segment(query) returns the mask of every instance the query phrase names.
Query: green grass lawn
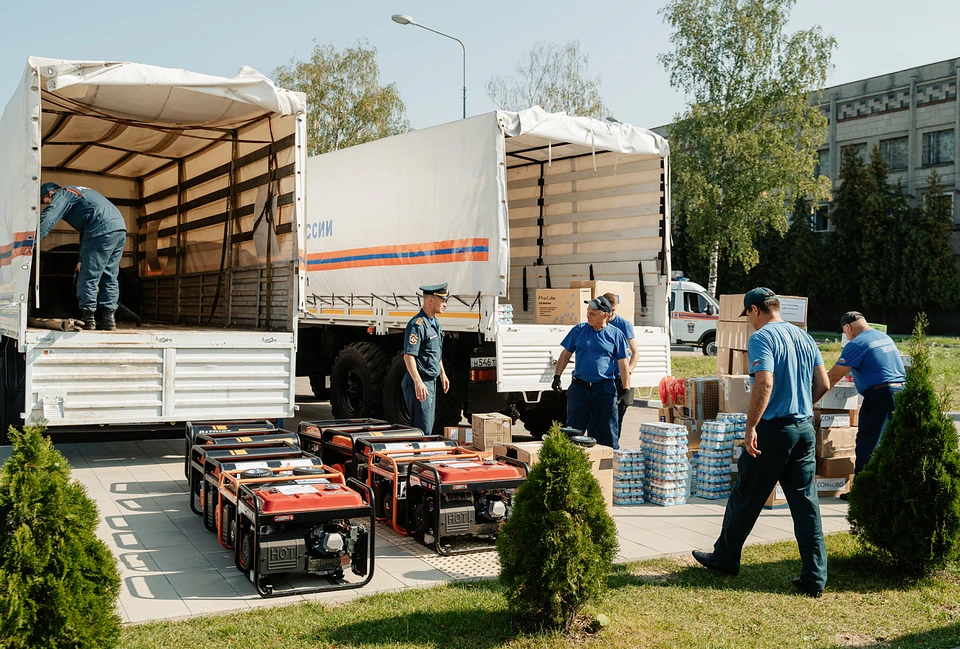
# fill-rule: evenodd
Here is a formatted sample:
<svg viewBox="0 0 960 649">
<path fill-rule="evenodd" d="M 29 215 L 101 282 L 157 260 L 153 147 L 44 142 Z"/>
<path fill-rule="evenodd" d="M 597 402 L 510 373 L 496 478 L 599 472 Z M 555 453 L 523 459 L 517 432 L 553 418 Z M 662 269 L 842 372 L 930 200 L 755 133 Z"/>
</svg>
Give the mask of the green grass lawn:
<svg viewBox="0 0 960 649">
<path fill-rule="evenodd" d="M 555 633 L 533 634 L 521 632 L 508 612 L 502 590 L 494 580 L 368 596 L 343 605 L 299 604 L 212 617 L 130 626 L 124 629 L 121 646 L 130 649 L 194 649 L 201 647 L 252 649 L 281 646 L 285 649 L 342 648 L 524 648 L 601 647 L 605 648 L 661 647 L 665 648 L 842 647 L 912 647 L 949 648 L 960 644 L 960 568 L 912 584 L 887 574 L 861 553 L 848 533 L 827 536 L 830 580 L 823 598 L 817 601 L 796 594 L 789 580 L 800 572 L 795 542 L 747 547 L 740 577 L 732 578 L 705 571 L 686 557 L 646 561 L 616 567 L 610 576 L 608 593 L 590 611 L 609 615 L 612 624 L 590 638 L 569 638 Z"/>
<path fill-rule="evenodd" d="M 944 389 L 950 394 L 952 410 L 960 410 L 960 345 L 951 346 L 957 344 L 957 339 L 935 338 L 931 340 L 930 352 L 932 377 L 935 388 L 939 390 Z M 692 356 L 672 356 L 671 361 L 673 376 L 680 378 L 711 376 L 716 375 L 716 359 L 708 357 Z M 824 342 L 819 345 L 825 364 L 828 368 L 832 367 L 839 357 L 840 345 L 838 340 L 834 342 Z M 905 353 L 910 353 L 907 341 L 898 342 L 899 349 Z"/>
</svg>

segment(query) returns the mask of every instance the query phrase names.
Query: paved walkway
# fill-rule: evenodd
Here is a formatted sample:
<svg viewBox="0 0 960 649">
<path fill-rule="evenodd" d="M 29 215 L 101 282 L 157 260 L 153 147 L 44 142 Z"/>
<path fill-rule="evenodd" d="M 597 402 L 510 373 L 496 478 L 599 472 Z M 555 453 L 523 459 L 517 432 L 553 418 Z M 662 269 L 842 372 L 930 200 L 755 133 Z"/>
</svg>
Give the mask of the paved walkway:
<svg viewBox="0 0 960 649">
<path fill-rule="evenodd" d="M 97 502 L 102 518 L 98 533 L 118 557 L 123 585 L 119 603 L 123 620 L 132 623 L 287 604 L 304 600 L 346 600 L 375 592 L 434 585 L 457 579 L 495 576 L 500 571 L 495 551 L 442 558 L 410 538 L 401 537 L 385 526 L 378 526 L 374 578 L 365 588 L 321 594 L 263 599 L 257 595 L 251 583 L 235 568 L 233 553 L 224 549 L 189 507 L 186 482 L 183 475 L 183 443 L 181 439 L 133 441 L 95 442 L 57 445 L 73 467 L 73 476 L 85 485 L 90 496 Z M 687 553 L 696 548 L 710 549 L 720 530 L 725 502 L 693 498 L 688 504 L 666 508 L 653 505 L 613 508 L 620 545 L 618 562 Z M 793 539 L 793 528 L 788 509 L 764 511 L 747 542 L 751 544 Z M 630 408 L 624 420 L 625 435 L 620 442 L 625 448 L 639 448 L 639 424 L 656 418 L 656 409 Z M 821 500 L 824 531 L 830 533 L 848 529 L 845 503 L 837 499 Z M 293 430 L 300 419 L 330 419 L 329 404 L 302 402 L 296 421 L 286 423 Z M 0 448 L 0 465 L 10 453 L 10 446 Z M 518 427 L 514 438 L 521 442 L 527 433 Z"/>
</svg>

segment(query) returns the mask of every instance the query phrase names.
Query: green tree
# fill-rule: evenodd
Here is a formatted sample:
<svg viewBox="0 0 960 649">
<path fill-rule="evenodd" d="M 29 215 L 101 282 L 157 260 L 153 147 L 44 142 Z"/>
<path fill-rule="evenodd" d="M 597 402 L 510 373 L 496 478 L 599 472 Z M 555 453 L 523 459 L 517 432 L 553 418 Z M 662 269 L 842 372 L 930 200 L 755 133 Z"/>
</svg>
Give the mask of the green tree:
<svg viewBox="0 0 960 649">
<path fill-rule="evenodd" d="M 497 545 L 501 563 L 500 581 L 506 586 L 509 606 L 526 622 L 534 626 L 570 628 L 587 603 L 601 594 L 618 547 L 614 521 L 606 511 L 605 502 L 596 478 L 591 474 L 589 460 L 584 452 L 572 444 L 555 422 L 544 441 L 538 462 L 532 467 L 526 481 L 517 493 L 512 514 L 498 534 Z"/>
<path fill-rule="evenodd" d="M 826 258 L 833 260 L 843 260 L 846 272 L 827 273 L 826 283 L 831 293 L 842 303 L 859 303 L 861 297 L 858 282 L 860 274 L 858 261 L 863 251 L 863 242 L 862 217 L 863 207 L 868 201 L 873 192 L 873 182 L 860 156 L 848 149 L 841 162 L 840 175 L 840 184 L 834 194 L 833 208 L 829 216 L 834 229 L 828 234 Z"/>
<path fill-rule="evenodd" d="M 538 105 L 548 112 L 565 112 L 572 115 L 602 118 L 609 114 L 600 94 L 601 76 L 589 76 L 589 56 L 581 51 L 579 41 L 573 40 L 562 46 L 551 43 L 537 42 L 528 54 L 516 64 L 513 77 L 492 76 L 486 87 L 488 96 L 500 109 L 516 111 Z"/>
<path fill-rule="evenodd" d="M 376 49 L 361 41 L 354 46 L 339 51 L 331 45 L 315 44 L 310 60 L 292 59 L 288 65 L 279 67 L 272 72 L 278 86 L 307 94 L 307 119 L 308 155 L 320 154 L 398 134 L 409 130 L 409 124 L 405 117 L 405 107 L 395 84 L 380 86 Z"/>
<path fill-rule="evenodd" d="M 924 196 L 923 207 L 916 210 L 915 222 L 911 228 L 913 236 L 909 248 L 909 258 L 916 281 L 909 284 L 903 282 L 900 292 L 901 304 L 917 308 L 924 308 L 930 305 L 936 305 L 944 309 L 949 309 L 956 305 L 960 291 L 960 282 L 956 260 L 952 248 L 953 224 L 952 204 L 949 196 L 945 195 L 939 174 L 934 169 L 929 177 L 930 184 Z"/>
<path fill-rule="evenodd" d="M 691 99 L 689 105 L 670 127 L 675 202 L 687 213 L 688 235 L 710 259 L 709 291 L 716 294 L 718 260 L 723 257 L 748 269 L 757 264 L 756 237 L 768 229 L 783 232 L 788 228 L 784 204 L 790 205 L 797 194 L 818 200 L 828 194 L 828 179 L 814 176 L 815 155 L 826 134 L 826 120 L 810 96 L 818 97 L 826 78 L 835 41 L 817 27 L 788 34 L 785 30 L 795 0 L 671 0 L 660 13 L 672 28 L 673 51 L 658 57 L 670 75 L 671 84 Z"/>
<path fill-rule="evenodd" d="M 917 317 L 912 348 L 912 365 L 908 368 L 905 388 L 896 398 L 896 409 L 870 461 L 855 479 L 850 493 L 848 517 L 854 534 L 865 547 L 887 563 L 910 575 L 926 575 L 956 557 L 960 548 L 960 460 L 956 427 L 944 413 L 948 406 L 945 396 L 938 398 L 931 382 L 929 352 L 925 339 L 927 321 L 924 314 Z"/>
<path fill-rule="evenodd" d="M 777 290 L 787 295 L 795 295 L 816 298 L 821 292 L 822 279 L 826 268 L 823 255 L 821 240 L 812 232 L 812 204 L 799 196 L 794 203 L 794 210 L 789 228 L 782 239 L 782 246 L 774 251 L 776 255 L 773 262 L 781 268 L 780 281 Z"/>
<path fill-rule="evenodd" d="M 113 647 L 119 639 L 120 621 L 116 608 L 120 579 L 115 559 L 108 548 L 95 534 L 100 519 L 97 508 L 80 483 L 70 481 L 70 465 L 43 434 L 41 428 L 27 426 L 23 432 L 10 428 L 13 449 L 0 474 L 0 648 L 12 649 L 72 647 L 77 649 Z"/>
<path fill-rule="evenodd" d="M 859 304 L 876 307 L 883 313 L 884 321 L 890 304 L 889 293 L 896 274 L 899 243 L 895 238 L 896 226 L 908 217 L 909 208 L 905 200 L 897 200 L 896 192 L 888 183 L 888 166 L 877 145 L 871 151 L 866 171 L 865 198 L 860 210 L 858 226 L 860 233 L 860 246 L 853 264 L 855 279 L 859 288 Z"/>
</svg>

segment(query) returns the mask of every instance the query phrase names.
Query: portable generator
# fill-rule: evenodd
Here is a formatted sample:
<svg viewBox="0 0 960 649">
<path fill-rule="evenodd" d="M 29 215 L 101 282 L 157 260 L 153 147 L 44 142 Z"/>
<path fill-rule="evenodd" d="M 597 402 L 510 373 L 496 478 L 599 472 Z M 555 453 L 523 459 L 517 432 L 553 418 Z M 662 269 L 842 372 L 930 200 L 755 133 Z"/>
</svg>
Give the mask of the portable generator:
<svg viewBox="0 0 960 649">
<path fill-rule="evenodd" d="M 266 455 L 286 454 L 299 451 L 299 440 L 296 435 L 287 431 L 277 431 L 265 434 L 236 437 L 210 437 L 199 435 L 189 454 L 189 473 L 187 478 L 191 496 L 191 509 L 198 515 L 203 515 L 204 497 L 204 483 L 203 474 L 206 457 L 212 453 L 212 457 L 220 459 L 227 457 L 238 459 L 246 457 L 255 449 L 279 449 Z"/>
<path fill-rule="evenodd" d="M 317 457 L 302 451 L 292 451 L 284 454 L 268 454 L 263 457 L 239 460 L 234 456 L 222 459 L 208 457 L 205 462 L 204 479 L 204 524 L 212 531 L 216 533 L 219 541 L 227 549 L 233 550 L 235 539 L 236 505 L 236 492 L 231 490 L 235 482 L 226 482 L 226 474 L 238 474 L 249 469 L 259 468 L 277 469 L 280 476 L 293 475 L 295 470 L 303 468 L 322 467 L 322 461 Z M 271 452 L 276 449 L 264 449 Z M 254 454 L 261 449 L 254 449 Z"/>
<path fill-rule="evenodd" d="M 426 461 L 453 459 L 469 460 L 480 462 L 483 458 L 477 453 L 457 446 L 455 441 L 439 436 L 425 436 L 421 439 L 401 441 L 362 440 L 361 447 L 369 448 L 366 466 L 367 483 L 374 491 L 377 520 L 385 520 L 394 530 L 403 535 L 407 534 L 408 513 L 407 504 L 407 476 L 411 463 L 419 459 Z"/>
<path fill-rule="evenodd" d="M 299 429 L 299 434 L 302 448 L 320 456 L 326 464 L 342 472 L 347 477 L 353 477 L 365 482 L 367 478 L 358 474 L 358 467 L 366 463 L 362 456 L 363 450 L 360 446 L 361 441 L 367 439 L 410 439 L 423 437 L 424 433 L 419 429 L 406 426 L 396 425 L 375 419 L 361 420 L 338 420 L 302 422 Z"/>
<path fill-rule="evenodd" d="M 406 496 L 407 525 L 410 535 L 442 555 L 448 555 L 487 550 L 491 548 L 502 525 L 512 513 L 514 493 L 525 482 L 528 470 L 527 463 L 501 456 L 494 460 L 460 458 L 455 456 L 439 460 L 416 459 L 409 465 Z"/>
<path fill-rule="evenodd" d="M 276 426 L 271 422 L 266 420 L 256 421 L 201 422 L 201 423 L 187 422 L 185 428 L 185 464 L 184 469 L 185 477 L 189 477 L 190 467 L 190 452 L 198 435 L 205 435 L 211 437 L 233 437 L 252 434 L 257 435 L 277 430 Z"/>
<path fill-rule="evenodd" d="M 326 466 L 296 467 L 293 475 L 279 475 L 285 469 L 273 468 L 255 468 L 223 475 L 224 488 L 237 494 L 235 564 L 253 583 L 258 594 L 264 597 L 363 587 L 371 581 L 374 571 L 374 555 L 375 520 L 372 490 L 355 479 L 348 478 Z M 311 575 L 309 585 L 278 588 L 272 581 L 273 575 L 283 575 L 285 582 L 297 584 L 297 573 Z M 346 573 L 347 567 L 353 575 L 363 578 L 352 582 Z"/>
</svg>

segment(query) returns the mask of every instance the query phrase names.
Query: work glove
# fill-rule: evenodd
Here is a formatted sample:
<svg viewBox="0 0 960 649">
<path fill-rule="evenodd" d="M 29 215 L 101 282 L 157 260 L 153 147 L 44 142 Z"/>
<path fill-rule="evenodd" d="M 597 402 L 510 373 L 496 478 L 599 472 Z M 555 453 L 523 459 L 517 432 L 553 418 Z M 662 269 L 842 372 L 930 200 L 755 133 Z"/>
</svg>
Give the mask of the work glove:
<svg viewBox="0 0 960 649">
<path fill-rule="evenodd" d="M 561 379 L 560 375 L 555 375 L 553 379 L 552 386 L 553 391 L 562 392 Z"/>
<path fill-rule="evenodd" d="M 618 401 L 624 405 L 629 406 L 633 404 L 634 399 L 633 390 L 631 389 L 620 389 Z"/>
</svg>

